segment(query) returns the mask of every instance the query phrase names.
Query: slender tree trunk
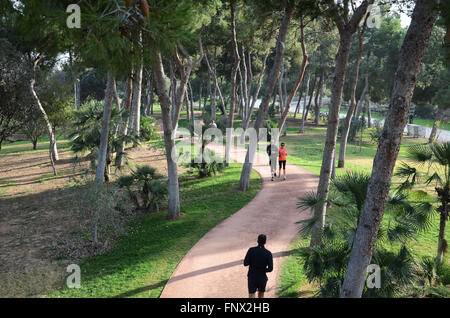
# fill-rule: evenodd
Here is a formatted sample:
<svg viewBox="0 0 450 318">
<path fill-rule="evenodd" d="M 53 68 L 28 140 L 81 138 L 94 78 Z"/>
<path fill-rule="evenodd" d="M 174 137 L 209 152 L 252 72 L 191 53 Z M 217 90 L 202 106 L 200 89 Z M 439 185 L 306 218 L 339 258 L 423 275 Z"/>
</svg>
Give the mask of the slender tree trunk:
<svg viewBox="0 0 450 318">
<path fill-rule="evenodd" d="M 309 100 L 307 106 L 303 106 L 307 108 L 304 109 L 304 114 L 302 118 L 301 128 L 301 132 L 304 132 L 304 125 L 308 118 L 309 112 L 314 94 L 314 92 L 317 80 L 317 76 L 315 76 L 314 79 L 313 84 L 311 88 L 311 90 L 309 94 Z M 306 98 L 305 99 L 306 101 Z"/>
<path fill-rule="evenodd" d="M 149 116 L 153 115 L 153 111 L 154 95 L 153 97 L 154 89 L 154 82 L 152 69 L 150 67 L 148 78 L 148 84 L 147 107 L 146 112 L 147 116 Z"/>
<path fill-rule="evenodd" d="M 248 85 L 248 71 L 246 63 L 245 54 L 245 49 L 243 45 L 242 46 L 242 58 L 241 62 L 242 68 L 242 74 L 241 91 L 243 99 L 243 116 L 242 118 L 244 123 L 246 117 L 249 110 L 249 106 Z"/>
<path fill-rule="evenodd" d="M 247 97 L 248 99 L 247 104 L 250 106 L 252 102 L 253 75 L 252 66 L 252 61 L 250 51 L 247 53 L 248 57 L 248 74 L 247 79 L 248 77 L 248 82 L 247 87 L 248 85 Z"/>
<path fill-rule="evenodd" d="M 433 124 L 432 130 L 429 137 L 428 142 L 430 144 L 434 142 L 436 138 L 438 129 L 440 124 L 443 119 L 444 115 L 444 111 L 442 108 L 438 108 L 438 112 L 437 113 L 436 118 Z"/>
<path fill-rule="evenodd" d="M 303 20 L 302 18 L 301 25 L 301 46 L 303 58 L 301 69 L 298 75 L 297 80 L 291 92 L 287 101 L 286 109 L 284 111 L 280 119 L 278 126 L 280 130 L 283 130 L 284 125 L 289 113 L 291 103 L 303 79 L 308 60 L 308 55 L 306 49 L 304 37 L 304 29 Z M 297 106 L 296 110 L 297 112 L 298 104 Z M 294 113 L 294 117 L 295 119 L 295 115 Z"/>
<path fill-rule="evenodd" d="M 336 64 L 333 82 L 330 109 L 328 117 L 327 131 L 321 169 L 318 188 L 317 192 L 318 196 L 321 200 L 327 200 L 333 163 L 333 154 L 335 151 L 339 120 L 339 115 L 342 97 L 342 92 L 345 79 L 345 74 L 351 43 L 352 33 L 346 30 L 340 32 L 340 42 L 338 52 L 336 58 Z M 313 247 L 321 244 L 322 240 L 322 230 L 325 223 L 326 207 L 326 202 L 315 208 L 314 217 L 318 220 L 312 230 L 310 246 Z"/>
<path fill-rule="evenodd" d="M 215 63 L 214 61 L 214 69 L 213 66 L 212 68 L 207 55 L 205 52 L 204 58 L 205 56 L 205 61 L 206 61 L 209 73 L 211 73 L 214 80 L 214 87 L 215 85 L 214 91 L 218 93 L 220 102 L 222 115 L 224 115 L 226 119 L 227 118 L 225 101 L 224 100 L 218 81 L 216 72 Z"/>
<path fill-rule="evenodd" d="M 309 86 L 311 74 L 308 74 L 308 78 L 306 84 L 304 100 L 302 111 L 302 116 L 300 129 L 300 133 L 303 133 L 304 131 L 305 118 L 306 114 L 307 104 L 307 98 L 309 90 Z"/>
<path fill-rule="evenodd" d="M 371 260 L 373 250 L 383 216 L 386 202 L 390 188 L 392 174 L 398 154 L 404 128 L 406 124 L 414 89 L 422 58 L 427 47 L 431 33 L 438 13 L 431 7 L 436 5 L 436 0 L 418 0 L 413 11 L 412 19 L 400 51 L 398 67 L 395 74 L 394 83 L 390 104 L 374 161 L 372 173 L 369 183 L 363 212 L 360 218 L 340 296 L 346 298 L 353 298 L 362 296 L 368 266 Z"/>
<path fill-rule="evenodd" d="M 50 143 L 49 148 L 49 156 L 54 175 L 56 175 L 55 160 L 56 162 L 59 158 L 56 145 L 56 141 L 55 134 L 53 130 L 52 126 L 46 113 L 35 90 L 35 84 L 36 80 L 35 79 L 37 67 L 43 56 L 41 53 L 33 63 L 32 75 L 30 80 L 29 87 L 31 95 L 35 102 L 46 124 L 48 134 Z"/>
<path fill-rule="evenodd" d="M 286 37 L 289 25 L 292 17 L 293 9 L 293 4 L 288 2 L 282 22 L 279 31 L 276 47 L 276 52 L 272 67 L 267 80 L 262 101 L 259 108 L 257 117 L 254 126 L 257 136 L 259 136 L 259 130 L 264 120 L 265 115 L 268 109 L 271 96 L 275 87 L 277 79 L 279 75 L 284 53 Z M 240 182 L 240 189 L 244 191 L 248 190 L 250 182 L 250 178 L 253 162 L 254 155 L 256 151 L 256 145 L 250 145 L 247 151 L 246 156 L 241 175 Z"/>
<path fill-rule="evenodd" d="M 74 85 L 75 91 L 75 109 L 78 110 L 80 109 L 81 103 L 81 92 L 80 79 L 76 77 Z"/>
<path fill-rule="evenodd" d="M 367 19 L 367 15 L 363 25 L 363 30 L 361 31 L 358 26 L 358 54 L 356 59 L 353 79 L 351 87 L 351 92 L 350 105 L 347 113 L 342 131 L 339 154 L 338 168 L 343 168 L 345 165 L 345 159 L 348 137 L 353 116 L 356 106 L 356 90 L 358 82 L 359 76 L 359 69 L 363 51 L 363 36 L 365 29 Z"/>
<path fill-rule="evenodd" d="M 187 90 L 185 96 L 185 102 L 184 102 L 186 109 L 186 116 L 188 129 L 191 121 L 189 102 L 189 90 Z"/>
<path fill-rule="evenodd" d="M 248 128 L 251 118 L 252 113 L 255 105 L 258 98 L 259 94 L 262 84 L 262 80 L 264 76 L 268 54 L 268 53 L 264 56 L 263 62 L 262 69 L 258 79 L 258 84 L 252 99 L 249 112 L 245 121 L 244 128 L 243 126 L 244 131 Z"/>
<path fill-rule="evenodd" d="M 133 71 L 131 71 L 127 80 L 126 80 L 124 92 L 124 96 L 121 107 L 123 109 L 128 113 L 128 117 L 131 117 L 131 108 L 132 100 L 133 82 L 132 78 Z M 124 140 L 120 145 L 118 151 L 116 155 L 115 164 L 116 167 L 121 167 L 123 163 L 123 157 L 125 150 L 126 146 Z M 124 136 L 128 134 L 129 118 L 124 118 L 121 122 L 119 126 L 119 135 Z"/>
<path fill-rule="evenodd" d="M 438 241 L 437 260 L 439 264 L 442 264 L 443 258 L 443 256 L 448 247 L 447 241 L 445 239 L 445 231 L 446 223 L 448 218 L 449 212 L 448 200 L 450 199 L 449 190 L 447 187 L 446 192 L 446 198 L 443 198 L 441 205 L 443 211 L 440 212 L 440 225 L 439 230 Z M 442 190 L 445 191 L 445 189 Z"/>
<path fill-rule="evenodd" d="M 207 89 L 207 93 L 210 98 L 210 109 L 211 113 L 210 113 L 212 121 L 213 120 L 215 120 L 215 102 L 213 99 L 211 85 L 211 76 L 210 72 L 208 72 Z"/>
<path fill-rule="evenodd" d="M 204 112 L 205 108 L 207 105 L 207 101 L 209 98 L 208 94 L 207 92 L 204 98 L 204 101 L 202 109 L 202 115 Z"/>
<path fill-rule="evenodd" d="M 320 77 L 319 83 L 317 88 L 315 100 L 315 126 L 317 126 L 319 125 L 320 115 L 320 110 L 321 106 L 319 102 L 319 98 L 322 91 L 324 78 L 324 71 L 322 70 Z"/>
<path fill-rule="evenodd" d="M 133 122 L 134 122 L 133 129 L 133 134 L 135 137 L 139 137 L 140 133 L 140 117 L 141 107 L 142 85 L 143 65 L 141 64 L 138 69 L 133 86 L 133 95 L 132 104 L 133 112 L 132 116 L 134 117 Z"/>
<path fill-rule="evenodd" d="M 227 128 L 234 128 L 234 116 L 236 100 L 236 83 L 237 75 L 240 63 L 240 58 L 238 50 L 236 36 L 235 13 L 235 6 L 233 2 L 230 2 L 230 8 L 231 22 L 230 24 L 232 36 L 232 43 L 234 58 L 234 64 L 232 70 L 230 84 L 231 84 L 230 93 L 230 107 L 227 125 Z M 230 145 L 227 141 L 226 146 L 226 153 L 225 151 L 226 163 L 224 164 L 228 165 L 230 161 Z"/>
<path fill-rule="evenodd" d="M 203 87 L 201 81 L 200 83 L 199 94 L 199 98 L 198 102 L 199 106 L 199 110 L 201 110 L 202 106 L 202 93 Z"/>
<path fill-rule="evenodd" d="M 179 189 L 177 164 L 172 156 L 172 152 L 175 146 L 173 130 L 173 126 L 170 109 L 171 103 L 169 96 L 167 94 L 164 70 L 162 62 L 161 54 L 158 50 L 156 53 L 156 58 L 154 70 L 156 88 L 159 99 L 161 105 L 163 126 L 167 165 L 168 167 L 169 191 L 169 205 L 167 219 L 176 219 L 180 214 L 180 210 Z"/>
<path fill-rule="evenodd" d="M 192 87 L 189 81 L 188 86 L 191 98 L 190 100 L 191 114 L 191 127 L 194 127 L 195 114 L 194 111 L 194 97 Z"/>
<path fill-rule="evenodd" d="M 303 91 L 304 90 L 300 89 L 299 94 L 299 95 L 296 107 L 294 114 L 294 119 L 295 119 L 301 104 L 301 102 Z"/>
<path fill-rule="evenodd" d="M 98 162 L 96 172 L 96 182 L 103 183 L 105 176 L 107 160 L 108 160 L 109 134 L 109 130 L 113 97 L 113 88 L 115 84 L 115 80 L 111 72 L 108 70 L 107 81 L 107 85 L 105 94 L 104 107 L 102 122 L 102 128 L 101 132 L 100 143 L 98 153 Z M 107 173 L 106 176 L 108 178 Z"/>
<path fill-rule="evenodd" d="M 284 63 L 281 68 L 281 73 L 278 80 L 278 86 L 279 108 L 280 116 L 284 111 L 284 95 L 282 85 L 283 81 L 284 67 Z"/>
<path fill-rule="evenodd" d="M 356 112 L 355 119 L 358 120 L 359 120 L 360 114 L 365 98 L 366 92 L 367 94 L 369 84 L 368 79 L 368 73 L 366 73 L 365 76 L 365 85 L 362 92 L 356 108 Z"/>
</svg>

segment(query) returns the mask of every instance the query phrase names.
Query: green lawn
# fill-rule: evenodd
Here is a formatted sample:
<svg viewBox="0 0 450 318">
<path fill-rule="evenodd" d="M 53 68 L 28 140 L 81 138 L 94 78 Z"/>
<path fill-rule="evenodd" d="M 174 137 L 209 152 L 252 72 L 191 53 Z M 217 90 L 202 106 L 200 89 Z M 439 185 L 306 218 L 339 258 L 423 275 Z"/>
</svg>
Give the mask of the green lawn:
<svg viewBox="0 0 450 318">
<path fill-rule="evenodd" d="M 37 145 L 37 149 L 33 150 L 32 142 L 28 141 L 18 141 L 11 143 L 4 142 L 0 151 L 0 156 L 9 154 L 20 153 L 43 152 L 49 152 L 49 141 L 48 137 L 44 137 L 39 139 Z M 70 148 L 69 140 L 64 138 L 62 135 L 57 138 L 57 146 L 58 150 L 65 150 Z"/>
<path fill-rule="evenodd" d="M 424 119 L 415 117 L 413 121 L 414 124 L 432 128 L 434 123 L 434 120 L 430 119 Z M 450 123 L 448 122 L 441 122 L 438 128 L 442 130 L 449 130 L 450 132 Z M 372 118 L 380 119 L 384 119 L 385 117 L 376 113 L 372 112 L 371 114 Z M 341 114 L 347 114 L 346 110 L 342 111 L 341 110 Z M 324 110 L 327 111 L 329 110 Z"/>
<path fill-rule="evenodd" d="M 179 262 L 192 246 L 213 227 L 243 207 L 254 197 L 261 187 L 261 180 L 259 175 L 253 171 L 251 186 L 248 192 L 237 191 L 242 165 L 232 164 L 218 176 L 210 178 L 189 180 L 185 176 L 181 178 L 181 186 L 182 216 L 173 222 L 165 219 L 165 212 L 146 215 L 131 221 L 129 234 L 121 238 L 111 251 L 103 255 L 91 257 L 81 262 L 81 289 L 69 289 L 65 287 L 51 293 L 48 297 L 158 297 L 167 281 Z"/>
</svg>

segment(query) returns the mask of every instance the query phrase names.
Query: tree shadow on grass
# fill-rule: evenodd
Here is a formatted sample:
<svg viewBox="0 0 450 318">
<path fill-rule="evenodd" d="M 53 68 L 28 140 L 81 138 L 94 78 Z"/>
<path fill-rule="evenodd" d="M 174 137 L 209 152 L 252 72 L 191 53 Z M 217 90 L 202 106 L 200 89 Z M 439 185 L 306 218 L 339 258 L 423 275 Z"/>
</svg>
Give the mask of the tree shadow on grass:
<svg viewBox="0 0 450 318">
<path fill-rule="evenodd" d="M 185 279 L 199 275 L 203 275 L 212 272 L 236 266 L 243 266 L 243 258 L 242 260 L 238 260 L 214 266 L 209 267 L 184 274 L 176 276 L 170 278 L 170 281 L 173 282 Z M 114 296 L 114 298 L 131 297 L 138 294 L 143 292 L 152 290 L 160 287 L 165 286 L 169 279 L 167 279 L 152 285 L 142 287 Z M 273 258 L 278 258 L 285 257 L 291 255 L 292 251 L 291 250 L 287 251 L 279 252 L 273 254 Z"/>
</svg>

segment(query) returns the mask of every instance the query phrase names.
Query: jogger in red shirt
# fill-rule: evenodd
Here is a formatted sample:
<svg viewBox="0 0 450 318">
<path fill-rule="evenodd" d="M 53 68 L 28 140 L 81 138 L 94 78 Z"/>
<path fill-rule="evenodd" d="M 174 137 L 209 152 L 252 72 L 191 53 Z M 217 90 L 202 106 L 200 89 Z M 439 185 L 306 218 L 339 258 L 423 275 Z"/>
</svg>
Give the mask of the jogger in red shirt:
<svg viewBox="0 0 450 318">
<path fill-rule="evenodd" d="M 283 179 L 286 180 L 286 164 L 287 150 L 284 143 L 281 143 L 281 145 L 279 149 L 279 178 L 281 178 L 281 168 L 283 168 Z"/>
</svg>

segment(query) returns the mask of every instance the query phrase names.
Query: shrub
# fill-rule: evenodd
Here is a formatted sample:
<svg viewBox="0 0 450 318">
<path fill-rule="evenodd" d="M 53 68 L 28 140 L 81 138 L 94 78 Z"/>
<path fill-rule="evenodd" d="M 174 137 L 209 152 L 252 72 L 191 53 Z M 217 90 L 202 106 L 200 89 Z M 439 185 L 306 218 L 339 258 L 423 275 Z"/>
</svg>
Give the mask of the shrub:
<svg viewBox="0 0 450 318">
<path fill-rule="evenodd" d="M 159 126 L 155 118 L 151 117 L 141 117 L 140 124 L 140 139 L 143 141 L 149 141 L 153 139 L 158 136 L 156 131 L 159 131 Z"/>
<path fill-rule="evenodd" d="M 382 125 L 380 120 L 376 120 L 374 125 L 374 129 L 369 133 L 370 135 L 371 142 L 375 143 L 373 144 L 378 144 L 383 131 L 383 125 Z"/>
<path fill-rule="evenodd" d="M 140 166 L 128 176 L 123 176 L 119 177 L 118 182 L 119 187 L 127 189 L 130 196 L 134 201 L 138 208 L 144 208 L 149 211 L 159 211 L 162 203 L 166 200 L 168 193 L 168 188 L 166 182 L 161 181 L 166 178 L 162 175 L 157 173 L 155 168 L 147 166 Z"/>
<path fill-rule="evenodd" d="M 211 175 L 216 175 L 217 172 L 221 172 L 225 169 L 225 165 L 223 163 L 215 161 L 215 160 L 209 163 L 208 163 L 203 160 L 203 162 L 196 162 L 194 161 L 199 161 L 201 160 L 197 159 L 186 165 L 189 167 L 193 169 L 197 173 L 200 178 L 209 177 L 213 176 Z"/>
<path fill-rule="evenodd" d="M 91 233 L 93 244 L 105 244 L 110 239 L 116 237 L 123 232 L 124 226 L 123 217 L 130 213 L 129 202 L 115 186 L 103 183 L 99 183 L 92 181 L 76 195 L 80 197 L 74 201 L 79 214 L 81 218 L 85 233 Z"/>
<path fill-rule="evenodd" d="M 348 141 L 354 141 L 356 137 L 357 134 L 362 131 L 365 127 L 365 121 L 360 119 L 353 119 L 350 126 L 348 137 Z M 339 136 L 342 136 L 342 132 L 345 121 L 345 119 L 340 119 L 338 131 Z"/>
</svg>

